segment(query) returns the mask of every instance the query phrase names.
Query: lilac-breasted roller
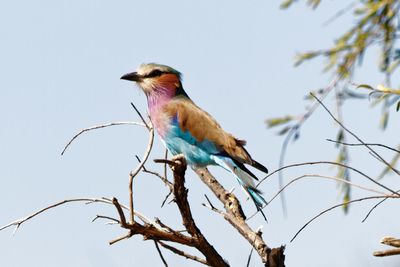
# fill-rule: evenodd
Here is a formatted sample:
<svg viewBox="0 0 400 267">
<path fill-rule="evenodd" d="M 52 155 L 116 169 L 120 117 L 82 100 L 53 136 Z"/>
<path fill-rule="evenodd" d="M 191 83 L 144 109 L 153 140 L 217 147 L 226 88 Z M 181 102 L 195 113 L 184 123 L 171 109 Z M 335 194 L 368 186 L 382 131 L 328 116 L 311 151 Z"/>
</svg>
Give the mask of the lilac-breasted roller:
<svg viewBox="0 0 400 267">
<path fill-rule="evenodd" d="M 121 79 L 133 81 L 143 90 L 147 98 L 149 114 L 155 128 L 169 151 L 174 155 L 183 154 L 191 168 L 204 167 L 208 165 L 218 165 L 232 173 L 254 202 L 259 211 L 266 202 L 256 187 L 253 179 L 259 179 L 243 164 L 247 164 L 267 173 L 267 168 L 254 160 L 244 148 L 246 142 L 238 139 L 223 130 L 213 117 L 194 103 L 183 89 L 181 79 L 181 73 L 168 66 L 151 63 L 152 64 L 143 64 L 134 72 L 123 75 Z"/>
</svg>

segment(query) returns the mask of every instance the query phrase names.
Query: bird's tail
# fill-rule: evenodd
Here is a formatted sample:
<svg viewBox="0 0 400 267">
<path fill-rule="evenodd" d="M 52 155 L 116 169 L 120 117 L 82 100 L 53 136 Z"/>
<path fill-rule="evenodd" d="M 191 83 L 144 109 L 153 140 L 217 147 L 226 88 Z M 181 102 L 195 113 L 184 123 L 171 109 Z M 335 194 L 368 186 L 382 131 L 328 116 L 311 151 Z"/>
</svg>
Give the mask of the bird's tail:
<svg viewBox="0 0 400 267">
<path fill-rule="evenodd" d="M 266 218 L 262 210 L 262 209 L 268 202 L 261 196 L 262 192 L 258 189 L 255 186 L 253 174 L 249 174 L 249 171 L 243 164 L 236 162 L 230 158 L 226 157 L 215 157 L 215 162 L 222 167 L 235 175 L 239 183 L 250 197 L 254 203 L 258 211 L 260 211 L 266 220 Z"/>
</svg>

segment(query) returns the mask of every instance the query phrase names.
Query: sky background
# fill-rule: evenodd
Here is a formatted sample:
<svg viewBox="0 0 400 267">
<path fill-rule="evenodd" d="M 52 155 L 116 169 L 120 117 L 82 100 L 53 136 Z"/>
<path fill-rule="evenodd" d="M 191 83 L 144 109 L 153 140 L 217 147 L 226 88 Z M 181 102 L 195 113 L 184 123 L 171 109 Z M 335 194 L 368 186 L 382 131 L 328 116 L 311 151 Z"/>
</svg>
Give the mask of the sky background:
<svg viewBox="0 0 400 267">
<path fill-rule="evenodd" d="M 115 121 L 139 121 L 130 101 L 146 114 L 146 98 L 133 84 L 119 79 L 123 74 L 133 71 L 143 62 L 155 62 L 169 65 L 183 72 L 185 90 L 195 102 L 214 116 L 227 131 L 248 142 L 247 148 L 253 157 L 273 170 L 277 168 L 282 138 L 276 135 L 276 130 L 268 130 L 263 122 L 266 118 L 303 112 L 307 104 L 303 99 L 307 92 L 326 86 L 332 78 L 331 74 L 321 72 L 323 61 L 318 60 L 293 68 L 293 59 L 297 52 L 328 47 L 337 36 L 355 23 L 349 13 L 327 26 L 322 24 L 337 11 L 346 6 L 347 1 L 324 1 L 315 12 L 300 3 L 285 11 L 279 9 L 280 1 L 88 1 L 18 1 L 1 1 L 0 16 L 0 116 L 1 120 L 0 143 L 0 225 L 5 224 L 50 204 L 68 198 L 114 196 L 124 203 L 128 200 L 128 174 L 136 165 L 135 154 L 142 155 L 147 143 L 147 133 L 143 128 L 132 126 L 119 126 L 88 133 L 77 140 L 63 157 L 60 152 L 69 139 L 82 128 Z M 255 228 L 263 225 L 264 239 L 270 247 L 286 244 L 286 266 L 399 266 L 399 257 L 373 258 L 373 251 L 383 248 L 378 241 L 385 235 L 400 237 L 396 201 L 389 201 L 374 212 L 367 222 L 360 223 L 374 202 L 365 202 L 352 206 L 347 216 L 339 209 L 322 217 L 310 225 L 293 243 L 289 242 L 298 229 L 309 219 L 324 209 L 341 201 L 337 184 L 327 180 L 307 179 L 291 186 L 286 193 L 288 216 L 284 218 L 279 200 L 272 202 L 265 210 L 270 222 L 266 224 L 260 215 L 249 222 Z M 70 204 L 53 210 L 24 224 L 14 236 L 11 229 L 0 232 L 0 266 L 163 266 L 152 242 L 144 242 L 139 235 L 109 247 L 108 241 L 125 233 L 117 226 L 105 225 L 103 221 L 90 222 L 98 214 L 117 216 L 114 208 L 99 204 Z M 250 249 L 249 244 L 218 215 L 201 206 L 207 193 L 216 205 L 216 200 L 192 171 L 188 171 L 186 181 L 194 216 L 207 238 L 232 266 L 245 266 Z M 335 138 L 337 129 L 327 113 L 319 108 L 303 127 L 299 141 L 289 145 L 286 163 L 335 159 L 337 151 L 325 138 Z M 399 115 L 392 107 L 390 126 L 384 133 L 378 127 L 380 108 L 370 109 L 368 101 L 351 100 L 344 108 L 345 123 L 366 141 L 397 145 L 400 128 L 396 121 Z M 159 217 L 166 223 L 180 229 L 180 217 L 174 204 L 159 208 L 168 190 L 154 177 L 141 174 L 135 180 L 135 207 L 150 218 Z M 373 50 L 364 60 L 363 67 L 354 78 L 355 82 L 377 85 L 385 78 L 376 70 L 377 51 Z M 378 175 L 383 167 L 362 148 L 350 148 L 352 165 L 373 176 Z M 213 167 L 212 171 L 227 188 L 237 187 L 236 192 L 248 214 L 254 211 L 253 204 L 246 201 L 234 178 L 223 170 Z M 325 166 L 296 168 L 285 172 L 285 181 L 306 173 L 334 174 L 335 170 Z M 162 167 L 152 163 L 152 159 L 162 157 L 164 150 L 157 137 L 147 168 L 160 171 Z M 278 176 L 273 176 L 261 186 L 268 200 L 278 189 Z M 200 266 L 165 251 L 164 255 L 171 266 Z M 398 188 L 397 176 L 392 175 L 382 180 L 387 186 Z M 373 186 L 353 173 L 353 182 Z M 254 254 L 251 266 L 262 266 L 259 258 Z M 353 197 L 369 195 L 354 188 Z M 331 96 L 325 102 L 334 109 Z M 381 151 L 389 159 L 392 154 Z"/>
</svg>

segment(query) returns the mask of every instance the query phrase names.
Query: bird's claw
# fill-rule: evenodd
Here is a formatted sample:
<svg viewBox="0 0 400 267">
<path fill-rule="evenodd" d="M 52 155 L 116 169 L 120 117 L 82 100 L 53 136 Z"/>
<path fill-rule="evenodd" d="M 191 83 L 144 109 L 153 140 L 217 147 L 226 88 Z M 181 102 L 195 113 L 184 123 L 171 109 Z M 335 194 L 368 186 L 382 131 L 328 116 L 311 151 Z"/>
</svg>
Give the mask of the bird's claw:
<svg viewBox="0 0 400 267">
<path fill-rule="evenodd" d="M 174 156 L 171 158 L 171 161 L 175 162 L 176 164 L 183 165 L 181 164 L 186 163 L 186 160 L 184 155 L 183 154 L 179 154 Z"/>
</svg>

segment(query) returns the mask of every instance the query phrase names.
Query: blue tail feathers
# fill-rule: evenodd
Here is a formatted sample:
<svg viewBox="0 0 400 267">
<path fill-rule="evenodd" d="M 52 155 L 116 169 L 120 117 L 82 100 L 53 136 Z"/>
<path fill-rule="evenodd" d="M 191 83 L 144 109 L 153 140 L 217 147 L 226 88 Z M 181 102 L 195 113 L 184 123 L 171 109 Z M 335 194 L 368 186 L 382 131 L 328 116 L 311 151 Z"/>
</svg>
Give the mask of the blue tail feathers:
<svg viewBox="0 0 400 267">
<path fill-rule="evenodd" d="M 235 161 L 228 157 L 214 156 L 213 158 L 216 163 L 222 167 L 229 171 L 235 175 L 239 183 L 246 191 L 254 203 L 258 211 L 260 211 L 263 216 L 265 220 L 267 220 L 264 213 L 263 213 L 262 209 L 267 202 L 261 195 L 261 191 L 255 187 L 254 179 L 252 174 L 246 169 L 241 168 L 240 164 L 238 165 Z"/>
</svg>

